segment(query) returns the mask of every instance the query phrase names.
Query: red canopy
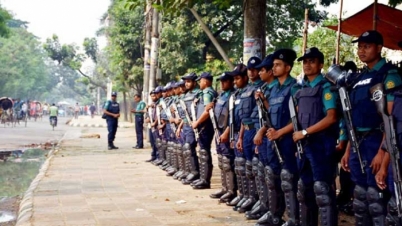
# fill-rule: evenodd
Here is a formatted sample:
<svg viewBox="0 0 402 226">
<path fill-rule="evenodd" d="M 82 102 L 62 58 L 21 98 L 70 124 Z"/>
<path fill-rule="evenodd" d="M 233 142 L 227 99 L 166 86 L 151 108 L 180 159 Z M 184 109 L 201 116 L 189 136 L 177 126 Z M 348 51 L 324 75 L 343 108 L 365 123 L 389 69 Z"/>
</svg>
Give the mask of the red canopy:
<svg viewBox="0 0 402 226">
<path fill-rule="evenodd" d="M 377 30 L 383 35 L 384 41 L 384 46 L 391 49 L 398 50 L 402 49 L 398 46 L 398 42 L 402 41 L 402 11 L 382 4 L 377 3 Z M 352 16 L 342 21 L 341 32 L 351 36 L 359 37 L 365 31 L 373 29 L 373 17 L 374 3 Z M 327 27 L 331 29 L 337 31 L 338 27 L 336 25 Z"/>
</svg>

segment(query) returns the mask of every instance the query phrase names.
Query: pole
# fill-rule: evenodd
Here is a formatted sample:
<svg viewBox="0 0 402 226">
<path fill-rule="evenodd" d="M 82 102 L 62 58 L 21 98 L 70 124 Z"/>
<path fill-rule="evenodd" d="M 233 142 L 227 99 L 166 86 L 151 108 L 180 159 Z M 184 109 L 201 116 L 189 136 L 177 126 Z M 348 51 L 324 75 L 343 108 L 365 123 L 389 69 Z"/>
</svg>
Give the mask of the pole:
<svg viewBox="0 0 402 226">
<path fill-rule="evenodd" d="M 335 63 L 339 65 L 340 61 L 340 39 L 341 35 L 342 21 L 343 3 L 343 0 L 340 0 L 340 8 L 338 20 L 338 27 L 337 36 L 336 53 L 336 59 Z"/>
<path fill-rule="evenodd" d="M 305 6 L 305 21 L 303 35 L 303 45 L 302 54 L 304 55 L 305 52 L 307 47 L 308 35 L 308 12 L 307 3 Z"/>
<path fill-rule="evenodd" d="M 146 13 L 145 24 L 145 33 L 144 54 L 144 71 L 143 92 L 143 99 L 146 100 L 150 101 L 149 92 L 149 84 L 150 64 L 150 57 L 151 39 L 151 35 L 152 23 L 151 25 L 152 15 L 151 11 L 152 9 L 152 2 L 149 0 L 147 2 L 145 15 Z"/>
<path fill-rule="evenodd" d="M 378 0 L 376 0 L 374 1 L 373 10 L 373 30 L 376 30 L 377 28 L 377 6 Z"/>
<path fill-rule="evenodd" d="M 159 26 L 158 13 L 157 11 L 154 7 L 152 10 L 152 38 L 151 43 L 150 64 L 150 68 L 149 85 L 149 89 L 147 90 L 151 90 L 155 88 L 156 75 L 157 71 L 158 62 L 157 61 L 158 57 L 159 37 L 159 33 L 158 24 Z"/>
<path fill-rule="evenodd" d="M 212 33 L 202 20 L 202 19 L 194 8 L 191 8 L 189 9 L 196 19 L 213 44 L 227 64 L 231 70 L 232 69 L 235 68 L 234 67 L 232 63 L 230 61 L 228 57 L 223 49 L 220 45 L 219 43 L 213 35 Z"/>
</svg>

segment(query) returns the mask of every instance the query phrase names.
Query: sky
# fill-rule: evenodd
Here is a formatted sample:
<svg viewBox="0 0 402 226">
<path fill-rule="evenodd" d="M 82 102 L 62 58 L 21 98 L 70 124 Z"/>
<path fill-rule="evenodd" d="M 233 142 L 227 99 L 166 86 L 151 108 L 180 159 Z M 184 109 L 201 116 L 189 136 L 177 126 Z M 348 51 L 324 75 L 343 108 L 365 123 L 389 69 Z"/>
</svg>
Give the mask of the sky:
<svg viewBox="0 0 402 226">
<path fill-rule="evenodd" d="M 0 4 L 5 8 L 13 13 L 17 19 L 29 22 L 28 30 L 38 37 L 43 41 L 55 34 L 59 37 L 61 43 L 66 44 L 75 43 L 81 46 L 85 37 L 96 37 L 96 32 L 101 26 L 100 19 L 107 10 L 111 0 L 0 0 Z M 99 41 L 100 46 L 104 45 L 105 41 L 102 37 Z"/>
</svg>

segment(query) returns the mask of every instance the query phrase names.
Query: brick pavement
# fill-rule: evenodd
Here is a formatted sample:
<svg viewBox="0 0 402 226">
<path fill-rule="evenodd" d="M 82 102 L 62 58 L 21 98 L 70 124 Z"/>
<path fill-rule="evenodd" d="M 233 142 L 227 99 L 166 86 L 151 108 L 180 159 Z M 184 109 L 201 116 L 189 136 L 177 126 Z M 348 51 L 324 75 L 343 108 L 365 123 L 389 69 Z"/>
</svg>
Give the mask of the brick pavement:
<svg viewBox="0 0 402 226">
<path fill-rule="evenodd" d="M 44 226 L 71 225 L 133 225 L 137 226 L 144 225 L 151 226 L 168 225 L 177 226 L 192 225 L 215 226 L 222 225 L 245 226 L 254 224 L 245 220 L 244 215 L 233 211 L 227 206 L 209 198 L 209 194 L 219 187 L 219 179 L 218 170 L 213 171 L 212 189 L 204 190 L 193 190 L 190 186 L 186 186 L 165 175 L 164 171 L 153 165 L 144 161 L 150 157 L 150 149 L 135 150 L 131 148 L 135 143 L 134 128 L 119 128 L 117 134 L 115 145 L 121 148 L 117 150 L 106 150 L 106 128 L 76 128 L 70 127 L 61 145 L 61 149 L 55 154 L 44 177 L 39 183 L 33 195 L 33 214 L 30 221 L 32 225 Z M 101 139 L 78 138 L 81 134 L 97 133 L 101 135 Z M 216 157 L 214 153 L 215 168 L 217 168 Z"/>
</svg>

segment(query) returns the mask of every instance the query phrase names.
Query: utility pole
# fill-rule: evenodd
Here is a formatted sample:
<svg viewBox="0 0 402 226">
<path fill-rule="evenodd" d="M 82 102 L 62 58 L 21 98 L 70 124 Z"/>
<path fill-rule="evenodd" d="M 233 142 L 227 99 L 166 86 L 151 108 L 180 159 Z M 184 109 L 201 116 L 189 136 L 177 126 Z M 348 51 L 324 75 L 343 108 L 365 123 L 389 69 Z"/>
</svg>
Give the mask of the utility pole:
<svg viewBox="0 0 402 226">
<path fill-rule="evenodd" d="M 149 90 L 151 90 L 155 88 L 156 84 L 155 85 L 158 64 L 159 38 L 159 28 L 158 30 L 159 22 L 159 14 L 155 8 L 153 8 L 152 11 L 152 37 L 151 44 L 150 63 L 150 67 L 149 86 Z"/>
<path fill-rule="evenodd" d="M 243 62 L 246 64 L 249 59 L 254 56 L 261 58 L 265 57 L 266 40 L 265 39 L 266 13 L 266 0 L 243 0 L 244 16 L 244 37 L 243 46 L 244 44 L 243 53 Z"/>
<path fill-rule="evenodd" d="M 145 27 L 145 33 L 144 54 L 144 71 L 143 92 L 143 100 L 144 100 L 148 103 L 150 100 L 149 94 L 150 90 L 149 91 L 150 65 L 150 55 L 151 43 L 152 15 L 152 2 L 149 0 L 147 2 L 145 15 L 145 24 L 144 29 Z"/>
</svg>

